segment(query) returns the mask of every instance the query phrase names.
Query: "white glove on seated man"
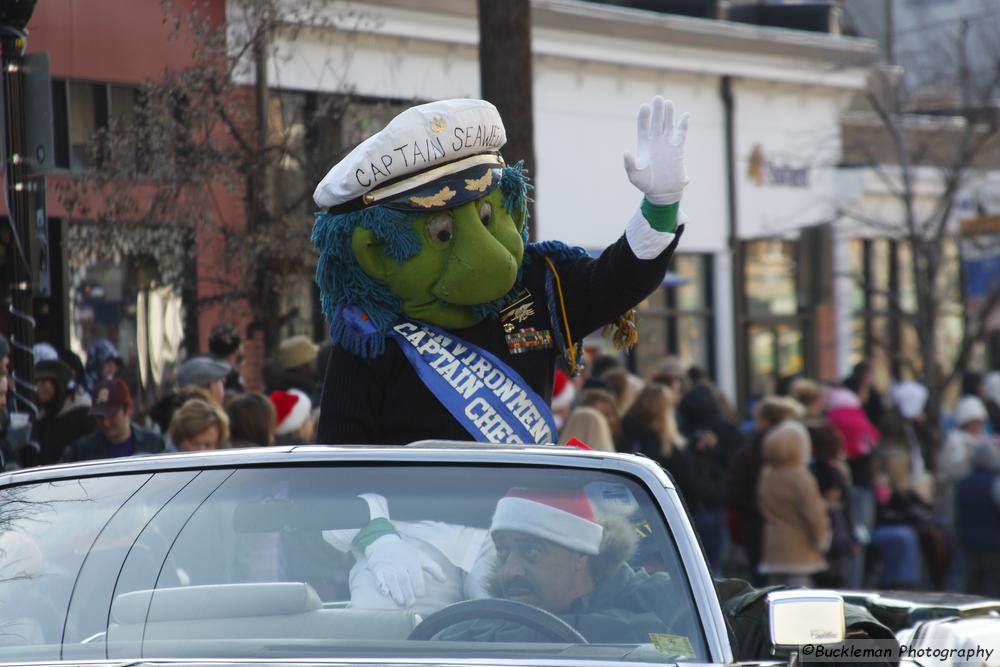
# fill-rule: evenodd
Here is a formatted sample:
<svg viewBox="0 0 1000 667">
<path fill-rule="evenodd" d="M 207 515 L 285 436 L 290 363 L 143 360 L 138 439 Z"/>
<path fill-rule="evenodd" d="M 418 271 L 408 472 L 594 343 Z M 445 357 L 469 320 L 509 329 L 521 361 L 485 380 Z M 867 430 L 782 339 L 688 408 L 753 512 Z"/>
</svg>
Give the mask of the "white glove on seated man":
<svg viewBox="0 0 1000 667">
<path fill-rule="evenodd" d="M 657 256 L 670 244 L 679 222 L 683 224 L 686 220 L 678 205 L 684 188 L 688 181 L 684 163 L 685 145 L 689 114 L 685 112 L 675 125 L 673 103 L 657 95 L 651 103 L 642 105 L 637 116 L 637 137 L 635 154 L 627 151 L 624 156 L 625 169 L 630 182 L 645 195 L 640 209 L 629 223 L 625 233 L 631 247 L 639 259 L 651 259 Z"/>
<path fill-rule="evenodd" d="M 389 597 L 400 607 L 412 607 L 418 596 L 423 596 L 426 590 L 424 571 L 439 582 L 445 582 L 445 575 L 439 564 L 421 551 L 403 541 L 389 521 L 386 499 L 378 494 L 361 494 L 361 498 L 369 504 L 370 523 L 354 537 L 353 542 L 356 549 L 363 555 L 366 567 L 370 570 L 381 593 Z"/>
<path fill-rule="evenodd" d="M 426 593 L 424 572 L 441 583 L 445 582 L 446 577 L 440 565 L 422 551 L 403 541 L 398 534 L 392 533 L 381 536 L 364 549 L 364 553 L 368 569 L 372 572 L 379 591 L 393 600 L 399 606 L 405 608 L 412 607 L 418 598 Z"/>
</svg>

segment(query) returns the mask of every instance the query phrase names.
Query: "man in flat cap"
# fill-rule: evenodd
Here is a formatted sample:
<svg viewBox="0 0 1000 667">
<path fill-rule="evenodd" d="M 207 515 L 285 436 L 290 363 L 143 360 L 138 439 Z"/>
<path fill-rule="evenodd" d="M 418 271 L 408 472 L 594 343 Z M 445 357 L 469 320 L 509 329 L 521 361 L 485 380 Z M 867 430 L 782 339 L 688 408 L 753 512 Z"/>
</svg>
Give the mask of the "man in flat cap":
<svg viewBox="0 0 1000 667">
<path fill-rule="evenodd" d="M 197 356 L 185 361 L 178 370 L 177 377 L 178 388 L 193 386 L 205 389 L 216 404 L 221 407 L 225 396 L 225 389 L 224 382 L 231 369 L 228 364 L 208 356 Z"/>
<path fill-rule="evenodd" d="M 555 362 L 560 355 L 574 372 L 580 365 L 580 340 L 605 324 L 617 324 L 619 344 L 635 342 L 634 323 L 622 316 L 660 285 L 683 227 L 678 225 L 680 196 L 687 181 L 683 161 L 687 114 L 674 124 L 672 104 L 659 97 L 639 109 L 637 155 L 625 154 L 627 177 L 644 195 L 619 240 L 597 258 L 558 242 L 528 244 L 526 203 L 529 183 L 520 163 L 510 167 L 498 152 L 507 139 L 496 107 L 482 100 L 456 98 L 408 108 L 331 169 L 313 194 L 322 209 L 313 228 L 313 240 L 320 253 L 317 277 L 334 347 L 326 371 L 318 442 L 400 444 L 427 438 L 530 443 L 558 440 L 549 405 Z"/>
</svg>

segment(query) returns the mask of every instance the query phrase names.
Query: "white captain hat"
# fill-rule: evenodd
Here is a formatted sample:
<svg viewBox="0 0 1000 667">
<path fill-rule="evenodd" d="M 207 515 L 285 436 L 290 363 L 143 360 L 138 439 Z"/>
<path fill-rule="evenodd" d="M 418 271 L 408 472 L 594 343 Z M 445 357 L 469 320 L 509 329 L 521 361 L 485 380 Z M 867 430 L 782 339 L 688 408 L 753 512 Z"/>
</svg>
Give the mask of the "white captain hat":
<svg viewBox="0 0 1000 667">
<path fill-rule="evenodd" d="M 370 206 L 385 206 L 401 210 L 428 211 L 450 208 L 486 195 L 499 185 L 504 162 L 498 151 L 506 142 L 505 130 L 497 109 L 487 101 L 475 99 L 453 99 L 433 102 L 413 107 L 399 114 L 383 129 L 360 144 L 330 170 L 314 190 L 314 202 L 331 213 L 355 211 Z"/>
</svg>

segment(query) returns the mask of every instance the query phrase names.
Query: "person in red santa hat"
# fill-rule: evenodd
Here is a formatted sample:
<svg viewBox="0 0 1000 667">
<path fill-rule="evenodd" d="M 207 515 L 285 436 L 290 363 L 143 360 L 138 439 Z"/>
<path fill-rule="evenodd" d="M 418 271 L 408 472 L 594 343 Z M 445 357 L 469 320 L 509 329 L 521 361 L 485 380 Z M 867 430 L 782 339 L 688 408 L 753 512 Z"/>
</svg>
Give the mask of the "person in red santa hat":
<svg viewBox="0 0 1000 667">
<path fill-rule="evenodd" d="M 297 389 L 291 389 L 287 391 L 275 391 L 270 394 L 270 399 L 275 408 L 277 421 L 275 445 L 300 445 L 312 443 L 315 432 L 315 423 L 312 412 L 312 403 L 308 395 Z"/>
<path fill-rule="evenodd" d="M 552 399 L 550 404 L 557 430 L 561 431 L 570 412 L 576 395 L 576 391 L 573 383 L 566 372 L 562 370 L 556 370 L 554 374 Z"/>
<path fill-rule="evenodd" d="M 670 619 L 680 592 L 667 574 L 634 570 L 627 562 L 636 550 L 636 533 L 624 517 L 612 512 L 597 513 L 584 489 L 533 488 L 512 488 L 498 501 L 488 534 L 494 546 L 486 587 L 491 596 L 534 606 L 558 616 L 592 643 L 648 642 L 651 634 L 670 632 Z M 456 622 L 436 633 L 434 639 L 460 641 L 502 641 L 527 642 L 552 640 L 536 630 L 515 621 L 480 618 Z"/>
</svg>

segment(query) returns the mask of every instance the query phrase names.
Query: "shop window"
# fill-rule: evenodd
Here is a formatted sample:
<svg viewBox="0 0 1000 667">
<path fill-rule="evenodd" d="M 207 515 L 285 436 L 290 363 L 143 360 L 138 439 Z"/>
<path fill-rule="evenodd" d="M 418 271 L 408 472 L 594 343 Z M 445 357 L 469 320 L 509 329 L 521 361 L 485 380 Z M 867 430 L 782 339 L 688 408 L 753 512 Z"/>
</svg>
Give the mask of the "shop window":
<svg viewBox="0 0 1000 667">
<path fill-rule="evenodd" d="M 923 356 L 920 352 L 921 348 L 915 327 L 909 323 L 904 323 L 901 327 L 901 343 L 900 347 L 901 365 L 901 369 L 900 378 L 912 379 L 918 377 L 923 369 Z"/>
<path fill-rule="evenodd" d="M 115 346 L 125 362 L 123 377 L 133 392 L 137 413 L 141 416 L 172 384 L 185 340 L 186 310 L 182 300 L 181 276 L 184 270 L 186 241 L 175 227 L 139 228 L 127 231 L 109 229 L 108 225 L 72 222 L 68 226 L 69 246 L 76 251 L 68 258 L 71 279 L 69 313 L 70 347 L 86 362 L 88 352 L 95 341 L 105 338 Z"/>
<path fill-rule="evenodd" d="M 105 126 L 107 121 L 107 105 L 100 86 L 88 83 L 71 82 L 69 86 L 69 123 L 70 165 L 72 169 L 86 169 L 94 166 L 90 143 L 92 137 L 99 128 Z"/>
<path fill-rule="evenodd" d="M 133 127 L 137 121 L 137 108 L 139 101 L 138 91 L 135 87 L 112 85 L 109 90 L 110 108 L 109 112 L 110 126 L 116 129 Z M 130 142 L 124 142 L 120 144 L 112 142 L 112 150 L 106 157 L 118 164 L 136 164 L 141 157 L 139 147 Z"/>
<path fill-rule="evenodd" d="M 749 392 L 750 397 L 757 398 L 773 394 L 775 389 L 776 365 L 775 352 L 775 334 L 771 328 L 760 325 L 750 325 L 748 329 L 748 347 L 750 363 Z"/>
<path fill-rule="evenodd" d="M 281 338 L 297 335 L 305 335 L 311 338 L 315 336 L 314 313 L 319 312 L 319 305 L 313 289 L 313 281 L 292 278 L 284 281 L 282 287 L 279 291 L 279 311 L 285 324 L 280 331 Z"/>
<path fill-rule="evenodd" d="M 632 352 L 632 363 L 636 372 L 644 376 L 654 372 L 658 364 L 667 353 L 668 349 L 666 290 L 661 288 L 653 292 L 637 306 L 638 341 Z"/>
<path fill-rule="evenodd" d="M 906 313 L 912 313 L 916 311 L 917 307 L 917 300 L 916 289 L 914 281 L 912 252 L 910 246 L 905 243 L 900 243 L 898 247 L 898 255 L 899 276 L 898 280 L 899 290 L 899 302 L 901 310 Z"/>
<path fill-rule="evenodd" d="M 53 103 L 53 132 L 56 168 L 86 171 L 100 165 L 91 142 L 96 132 L 109 126 L 109 119 L 115 119 L 119 124 L 135 122 L 135 112 L 138 101 L 138 87 L 83 81 L 54 79 L 52 83 Z M 104 158 L 121 159 L 121 155 L 105 155 Z"/>
<path fill-rule="evenodd" d="M 889 239 L 879 239 L 870 241 L 869 248 L 869 278 L 866 283 L 870 296 L 870 309 L 879 312 L 886 312 L 889 308 L 891 249 Z"/>
<path fill-rule="evenodd" d="M 850 244 L 850 273 L 851 281 L 850 302 L 852 309 L 856 312 L 863 310 L 865 302 L 865 290 L 864 286 L 865 268 L 865 242 L 860 239 L 853 239 Z"/>
<path fill-rule="evenodd" d="M 798 326 L 779 324 L 775 326 L 777 339 L 777 368 L 779 377 L 788 378 L 797 376 L 803 373 L 805 366 L 804 362 L 802 333 Z"/>
<path fill-rule="evenodd" d="M 849 360 L 852 367 L 866 358 L 866 319 L 862 314 L 851 316 L 851 323 L 850 355 Z"/>
<path fill-rule="evenodd" d="M 893 361 L 891 352 L 893 348 L 894 331 L 890 326 L 890 319 L 887 315 L 880 314 L 872 316 L 870 320 L 872 345 L 866 360 L 871 364 L 873 381 L 878 388 L 885 389 L 891 385 L 893 373 L 892 369 Z"/>
<path fill-rule="evenodd" d="M 744 280 L 748 314 L 752 316 L 769 316 L 793 315 L 797 312 L 795 247 L 794 243 L 780 240 L 767 239 L 746 242 L 745 247 Z"/>
<path fill-rule="evenodd" d="M 676 286 L 664 286 L 654 292 L 637 307 L 639 339 L 630 359 L 634 371 L 644 376 L 652 374 L 665 356 L 676 356 L 685 367 L 698 366 L 714 375 L 714 323 L 712 311 L 711 255 L 679 254 L 674 257 L 670 274 L 684 283 Z"/>
<path fill-rule="evenodd" d="M 803 243 L 778 239 L 745 240 L 741 245 L 743 286 L 738 324 L 744 344 L 737 350 L 741 399 L 749 406 L 762 397 L 777 391 L 787 389 L 786 385 L 794 377 L 813 372 L 809 355 L 809 336 L 811 321 L 808 308 L 799 308 L 810 305 L 810 289 L 818 289 L 809 282 L 814 267 L 806 266 L 799 271 L 799 257 L 810 257 Z"/>
<path fill-rule="evenodd" d="M 913 267 L 914 260 L 910 246 L 905 240 L 882 239 L 856 239 L 851 242 L 851 259 L 852 291 L 851 364 L 867 359 L 872 365 L 876 386 L 884 390 L 895 380 L 919 376 L 926 361 L 912 319 L 918 309 Z M 954 242 L 944 242 L 942 264 L 935 287 L 940 308 L 935 328 L 940 363 L 944 369 L 954 365 L 964 329 L 960 293 L 958 248 Z"/>
</svg>

